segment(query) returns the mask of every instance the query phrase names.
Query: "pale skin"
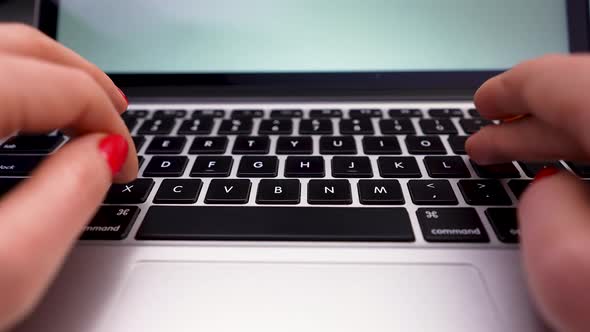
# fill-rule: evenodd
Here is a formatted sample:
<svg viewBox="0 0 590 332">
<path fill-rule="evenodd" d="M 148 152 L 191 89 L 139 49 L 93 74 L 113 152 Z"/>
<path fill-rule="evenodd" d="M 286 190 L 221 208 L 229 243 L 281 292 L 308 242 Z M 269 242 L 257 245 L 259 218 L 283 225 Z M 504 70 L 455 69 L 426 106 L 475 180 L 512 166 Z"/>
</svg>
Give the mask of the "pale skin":
<svg viewBox="0 0 590 332">
<path fill-rule="evenodd" d="M 131 138 L 119 115 L 126 110 L 127 102 L 110 79 L 94 65 L 32 28 L 16 24 L 0 24 L 0 137 L 6 137 L 17 131 L 44 132 L 59 128 L 67 131 L 74 139 L 43 163 L 28 180 L 0 200 L 0 331 L 8 329 L 26 316 L 39 301 L 84 227 L 95 212 L 112 182 L 127 182 L 136 178 L 137 160 Z M 548 56 L 521 65 L 485 83 L 476 94 L 475 102 L 481 114 L 488 119 L 504 119 L 523 114 L 530 115 L 525 118 L 484 129 L 468 140 L 467 149 L 472 158 L 480 164 L 498 163 L 513 160 L 551 160 L 558 159 L 590 161 L 590 131 L 586 129 L 590 120 L 590 56 Z M 521 233 L 522 255 L 530 290 L 539 310 L 550 326 L 563 331 L 585 331 L 590 325 L 590 291 L 587 285 L 590 278 L 590 190 L 574 176 L 562 173 L 534 182 L 522 196 L 518 211 Z M 98 147 L 100 140 L 108 134 L 122 134 L 129 143 L 128 157 L 121 171 L 114 176 Z"/>
</svg>

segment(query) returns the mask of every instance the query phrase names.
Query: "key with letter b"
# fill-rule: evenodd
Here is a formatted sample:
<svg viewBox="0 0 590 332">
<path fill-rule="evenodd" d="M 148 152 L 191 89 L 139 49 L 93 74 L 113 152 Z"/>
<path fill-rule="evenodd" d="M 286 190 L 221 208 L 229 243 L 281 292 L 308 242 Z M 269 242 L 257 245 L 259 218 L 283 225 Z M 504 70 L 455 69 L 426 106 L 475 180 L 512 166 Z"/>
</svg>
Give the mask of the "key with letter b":
<svg viewBox="0 0 590 332">
<path fill-rule="evenodd" d="M 264 179 L 259 182 L 256 200 L 256 204 L 298 204 L 300 200 L 300 181 L 295 179 L 289 180 L 268 180 Z"/>
</svg>

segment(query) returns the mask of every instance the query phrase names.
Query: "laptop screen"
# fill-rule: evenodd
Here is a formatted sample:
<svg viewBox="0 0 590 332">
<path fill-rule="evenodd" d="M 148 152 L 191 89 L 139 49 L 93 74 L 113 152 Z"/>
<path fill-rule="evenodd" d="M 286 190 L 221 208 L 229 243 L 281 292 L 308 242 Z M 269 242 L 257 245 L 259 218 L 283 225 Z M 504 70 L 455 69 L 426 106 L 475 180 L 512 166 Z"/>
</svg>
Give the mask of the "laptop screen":
<svg viewBox="0 0 590 332">
<path fill-rule="evenodd" d="M 564 53 L 569 51 L 566 1 L 548 0 L 241 0 L 104 0 L 96 1 L 60 0 L 56 38 L 109 73 L 281 73 L 447 71 L 504 70 L 525 59 L 548 53 Z"/>
</svg>

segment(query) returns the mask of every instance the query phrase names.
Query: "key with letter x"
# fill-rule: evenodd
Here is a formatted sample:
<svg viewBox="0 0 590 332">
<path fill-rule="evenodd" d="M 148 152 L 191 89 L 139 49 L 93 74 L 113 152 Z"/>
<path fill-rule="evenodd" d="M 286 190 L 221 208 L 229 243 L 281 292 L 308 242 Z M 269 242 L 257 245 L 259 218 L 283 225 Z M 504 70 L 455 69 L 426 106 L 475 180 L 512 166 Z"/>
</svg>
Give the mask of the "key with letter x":
<svg viewBox="0 0 590 332">
<path fill-rule="evenodd" d="M 113 184 L 110 188 L 105 199 L 105 203 L 112 204 L 137 204 L 145 202 L 154 184 L 154 180 L 145 178 L 143 179 L 136 179 L 135 181 L 125 184 Z"/>
</svg>

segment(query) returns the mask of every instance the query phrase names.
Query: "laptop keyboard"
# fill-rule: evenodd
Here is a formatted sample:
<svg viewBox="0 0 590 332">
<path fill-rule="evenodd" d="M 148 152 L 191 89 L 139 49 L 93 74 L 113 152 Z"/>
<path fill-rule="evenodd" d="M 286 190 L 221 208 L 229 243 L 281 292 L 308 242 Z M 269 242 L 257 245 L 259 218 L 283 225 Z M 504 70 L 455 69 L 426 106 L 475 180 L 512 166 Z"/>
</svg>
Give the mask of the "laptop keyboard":
<svg viewBox="0 0 590 332">
<path fill-rule="evenodd" d="M 229 108 L 201 109 L 183 108 L 131 109 L 123 115 L 139 153 L 140 170 L 138 179 L 128 184 L 114 184 L 110 189 L 101 208 L 82 236 L 82 240 L 133 241 L 161 240 L 166 241 L 178 240 L 319 241 L 493 243 L 518 243 L 518 231 L 514 206 L 533 176 L 541 169 L 550 165 L 573 171 L 581 177 L 590 177 L 590 166 L 564 162 L 532 163 L 517 162 L 490 166 L 478 166 L 466 156 L 464 146 L 467 136 L 493 123 L 480 118 L 476 110 L 463 106 L 446 108 L 344 107 Z M 0 146 L 0 194 L 5 193 L 27 177 L 45 156 L 55 150 L 68 139 L 60 134 L 11 137 Z"/>
</svg>

